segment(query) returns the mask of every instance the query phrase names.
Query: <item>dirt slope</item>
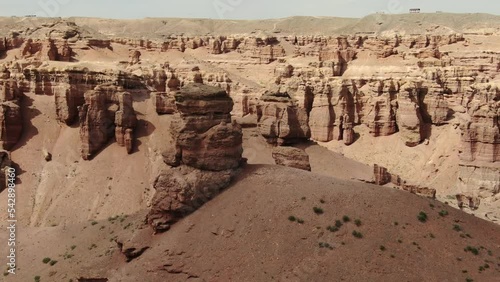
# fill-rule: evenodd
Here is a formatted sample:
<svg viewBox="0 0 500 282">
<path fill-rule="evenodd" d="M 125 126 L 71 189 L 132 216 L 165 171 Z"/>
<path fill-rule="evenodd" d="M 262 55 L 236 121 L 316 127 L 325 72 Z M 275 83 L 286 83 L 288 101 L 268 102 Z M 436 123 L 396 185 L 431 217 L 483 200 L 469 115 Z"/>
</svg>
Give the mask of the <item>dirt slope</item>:
<svg viewBox="0 0 500 282">
<path fill-rule="evenodd" d="M 194 213 L 177 224 L 167 233 L 152 236 L 150 229 L 141 229 L 142 212 L 133 216 L 50 228 L 26 229 L 20 232 L 22 248 L 19 253 L 22 271 L 14 278 L 7 276 L 5 281 L 30 281 L 36 275 L 41 275 L 41 281 L 66 281 L 80 277 L 107 278 L 111 281 L 465 281 L 467 277 L 479 281 L 499 281 L 500 265 L 500 227 L 437 202 L 400 191 L 356 182 L 346 181 L 288 168 L 265 165 L 248 165 L 232 187 Z M 139 258 L 127 263 L 113 240 L 123 241 L 125 237 L 137 242 L 129 245 L 139 248 L 150 247 Z M 326 230 L 345 215 L 349 216 L 350 222 L 344 222 L 337 232 Z M 53 267 L 42 262 L 44 256 L 58 261 Z M 422 210 L 429 217 L 425 223 L 416 218 Z M 478 249 L 478 255 L 463 250 L 468 246 Z M 303 220 L 303 224 L 288 220 L 291 215 Z M 322 208 L 323 214 L 315 214 L 313 207 Z M 353 231 L 361 232 L 362 238 L 353 237 Z M 449 214 L 442 217 L 438 214 L 442 209 Z M 359 227 L 354 222 L 357 218 L 362 222 Z"/>
</svg>

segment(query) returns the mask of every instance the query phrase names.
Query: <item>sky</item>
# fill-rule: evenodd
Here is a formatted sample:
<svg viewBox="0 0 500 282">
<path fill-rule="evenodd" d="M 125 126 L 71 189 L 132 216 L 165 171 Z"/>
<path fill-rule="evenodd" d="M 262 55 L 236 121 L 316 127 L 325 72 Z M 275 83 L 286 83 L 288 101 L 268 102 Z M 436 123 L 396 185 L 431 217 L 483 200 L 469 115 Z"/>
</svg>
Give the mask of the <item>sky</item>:
<svg viewBox="0 0 500 282">
<path fill-rule="evenodd" d="M 36 15 L 40 17 L 65 17 L 76 16 L 89 17 L 122 18 L 168 17 L 191 18 L 239 19 L 256 19 L 279 18 L 294 16 L 321 16 L 354 17 L 358 18 L 377 12 L 383 12 L 387 14 L 407 13 L 409 8 L 420 8 L 422 12 L 433 13 L 437 11 L 456 13 L 487 13 L 500 15 L 500 0 L 0 0 L 0 16 L 15 16 Z"/>
</svg>

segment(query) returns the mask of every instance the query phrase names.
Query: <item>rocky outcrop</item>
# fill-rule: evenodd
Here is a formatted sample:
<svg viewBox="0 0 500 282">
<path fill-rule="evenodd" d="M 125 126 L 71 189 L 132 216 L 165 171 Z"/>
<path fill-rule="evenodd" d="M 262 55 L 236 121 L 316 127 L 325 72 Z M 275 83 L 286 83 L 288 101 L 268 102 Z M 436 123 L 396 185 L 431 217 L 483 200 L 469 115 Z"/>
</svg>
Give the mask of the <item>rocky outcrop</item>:
<svg viewBox="0 0 500 282">
<path fill-rule="evenodd" d="M 402 180 L 399 175 L 389 173 L 387 168 L 374 164 L 374 184 L 379 185 L 385 185 L 390 183 L 399 189 L 421 196 L 430 198 L 435 199 L 436 195 L 436 189 L 414 185 L 407 184 L 406 181 Z"/>
<path fill-rule="evenodd" d="M 129 64 L 132 65 L 139 64 L 140 62 L 141 52 L 137 50 L 131 50 L 129 56 L 130 59 Z"/>
<path fill-rule="evenodd" d="M 87 160 L 93 157 L 99 150 L 105 146 L 110 139 L 114 136 L 118 145 L 125 147 L 128 153 L 132 153 L 134 138 L 134 131 L 137 121 L 132 103 L 132 96 L 119 87 L 111 86 L 99 86 L 94 89 L 85 93 L 85 104 L 79 108 L 80 128 L 81 154 L 83 159 Z"/>
<path fill-rule="evenodd" d="M 172 114 L 176 112 L 175 99 L 173 93 L 159 92 L 156 92 L 152 93 L 153 102 L 156 107 L 156 112 L 161 115 L 164 114 Z"/>
<path fill-rule="evenodd" d="M 152 207 L 147 218 L 148 223 L 157 231 L 164 231 L 181 218 L 192 212 L 214 197 L 229 184 L 242 162 L 242 128 L 230 119 L 233 106 L 233 101 L 223 89 L 197 83 L 187 85 L 174 95 L 177 112 L 171 126 L 171 133 L 174 145 L 163 153 L 165 163 L 170 166 L 162 171 L 154 183 L 156 192 L 152 201 Z"/>
<path fill-rule="evenodd" d="M 460 209 L 466 208 L 466 207 L 472 210 L 477 210 L 479 207 L 481 202 L 480 198 L 471 196 L 467 196 L 463 194 L 457 194 L 456 196 L 457 204 Z"/>
<path fill-rule="evenodd" d="M 175 94 L 176 105 L 177 109 L 180 113 L 173 125 L 171 130 L 175 141 L 177 150 L 176 154 L 178 163 L 204 170 L 218 171 L 237 168 L 240 163 L 242 150 L 241 146 L 242 140 L 241 126 L 231 121 L 231 117 L 230 113 L 234 103 L 223 89 L 201 84 L 189 84 Z"/>
<path fill-rule="evenodd" d="M 500 90 L 496 84 L 486 83 L 488 84 L 475 84 L 465 96 L 464 106 L 468 114 L 466 119 L 462 122 L 460 126 L 462 134 L 461 138 L 462 144 L 460 155 L 461 164 L 460 162 L 457 184 L 459 191 L 471 196 L 485 198 L 493 196 L 500 193 L 500 104 Z"/>
<path fill-rule="evenodd" d="M 311 135 L 311 131 L 309 127 L 307 111 L 303 108 L 299 108 L 290 96 L 285 92 L 279 92 L 280 90 L 276 89 L 263 94 L 257 107 L 258 125 L 260 132 L 266 139 L 269 143 L 281 145 L 309 139 Z"/>
<path fill-rule="evenodd" d="M 398 106 L 396 119 L 400 132 L 400 136 L 408 147 L 412 147 L 418 145 L 422 140 L 421 126 L 422 120 L 419 102 L 419 97 L 418 88 L 411 83 L 406 83 L 400 87 L 397 100 Z"/>
<path fill-rule="evenodd" d="M 309 157 L 307 153 L 303 150 L 297 148 L 291 147 L 285 147 L 279 146 L 274 148 L 272 152 L 272 156 L 275 161 L 277 165 L 285 166 L 299 169 L 309 171 L 311 171 L 311 167 L 309 161 Z"/>
<path fill-rule="evenodd" d="M 5 150 L 0 150 L 0 192 L 1 192 L 6 188 L 8 187 L 8 181 L 7 183 L 8 178 L 7 174 L 9 173 L 8 169 L 12 166 L 11 158 L 9 152 Z"/>
<path fill-rule="evenodd" d="M 17 142 L 22 134 L 23 124 L 22 114 L 20 105 L 21 93 L 16 80 L 10 77 L 11 76 L 10 72 L 4 67 L 0 67 L 0 149 L 10 150 Z"/>
</svg>

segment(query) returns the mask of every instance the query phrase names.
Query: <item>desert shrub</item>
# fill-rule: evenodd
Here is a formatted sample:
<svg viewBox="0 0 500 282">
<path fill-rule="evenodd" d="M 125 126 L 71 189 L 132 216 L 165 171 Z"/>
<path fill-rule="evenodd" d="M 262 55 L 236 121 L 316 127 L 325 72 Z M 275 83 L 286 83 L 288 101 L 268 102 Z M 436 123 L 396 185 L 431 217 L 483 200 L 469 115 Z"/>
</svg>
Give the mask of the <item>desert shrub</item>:
<svg viewBox="0 0 500 282">
<path fill-rule="evenodd" d="M 40 276 L 35 276 L 34 279 L 35 282 L 39 282 L 41 278 Z"/>
<path fill-rule="evenodd" d="M 353 230 L 352 235 L 357 238 L 362 238 L 363 236 L 360 232 L 356 231 L 354 231 Z"/>
<path fill-rule="evenodd" d="M 338 229 L 339 228 L 343 225 L 341 221 L 340 220 L 336 220 L 335 225 Z"/>
<path fill-rule="evenodd" d="M 378 248 L 382 251 L 385 251 L 386 249 L 386 247 L 382 245 Z"/>
<path fill-rule="evenodd" d="M 344 222 L 350 222 L 350 220 L 349 216 L 345 215 L 344 215 L 342 219 L 343 219 Z"/>
<path fill-rule="evenodd" d="M 460 225 L 455 224 L 453 227 L 453 230 L 458 232 L 461 231 L 462 231 L 462 229 Z"/>
<path fill-rule="evenodd" d="M 356 219 L 354 222 L 357 227 L 358 225 L 358 227 L 362 225 L 362 223 L 360 219 Z"/>
<path fill-rule="evenodd" d="M 314 213 L 319 214 L 317 215 L 322 214 L 324 213 L 323 209 L 318 207 L 314 207 L 313 209 Z"/>
<path fill-rule="evenodd" d="M 441 210 L 439 213 L 439 215 L 443 217 L 448 215 L 448 211 L 444 210 Z"/>
<path fill-rule="evenodd" d="M 464 250 L 466 252 L 470 252 L 474 254 L 474 255 L 478 255 L 479 254 L 479 250 L 476 248 L 471 246 L 467 246 Z"/>
<path fill-rule="evenodd" d="M 290 216 L 289 215 L 288 220 L 294 222 L 296 221 L 296 217 L 294 216 Z"/>
<path fill-rule="evenodd" d="M 56 264 L 58 261 L 56 260 L 51 260 L 49 264 L 52 266 Z"/>
<path fill-rule="evenodd" d="M 48 257 L 46 257 L 41 261 L 45 264 L 46 264 L 50 262 L 52 260 Z"/>
<path fill-rule="evenodd" d="M 420 222 L 426 222 L 428 218 L 427 214 L 425 212 L 421 211 L 417 217 Z"/>
</svg>

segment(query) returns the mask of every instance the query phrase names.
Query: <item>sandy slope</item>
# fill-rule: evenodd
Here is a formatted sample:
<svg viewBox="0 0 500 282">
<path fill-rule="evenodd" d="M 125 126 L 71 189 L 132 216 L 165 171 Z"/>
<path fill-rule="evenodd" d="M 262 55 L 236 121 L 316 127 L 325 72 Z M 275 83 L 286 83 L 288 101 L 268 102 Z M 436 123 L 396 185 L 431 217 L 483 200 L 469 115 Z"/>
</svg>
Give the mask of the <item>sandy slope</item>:
<svg viewBox="0 0 500 282">
<path fill-rule="evenodd" d="M 500 270 L 500 227 L 437 202 L 397 190 L 322 176 L 312 173 L 275 166 L 249 165 L 234 185 L 190 216 L 178 223 L 168 233 L 152 236 L 150 229 L 140 229 L 141 213 L 122 220 L 106 220 L 49 228 L 25 229 L 21 232 L 20 271 L 17 278 L 7 277 L 7 281 L 29 281 L 39 274 L 43 281 L 65 281 L 77 277 L 106 277 L 113 281 L 464 281 L 469 277 L 477 281 L 498 281 Z M 134 238 L 136 247 L 150 246 L 142 256 L 127 264 L 112 240 L 123 237 Z M 325 229 L 347 214 L 351 220 L 334 233 Z M 59 260 L 54 266 L 42 264 L 44 256 Z M 428 222 L 418 222 L 417 216 L 422 210 L 428 215 Z M 466 246 L 478 247 L 479 255 L 463 251 Z M 292 215 L 304 220 L 303 224 L 287 220 Z M 321 207 L 325 213 L 320 215 L 313 213 L 313 207 Z M 362 233 L 363 239 L 355 238 L 351 233 L 356 230 Z M 319 248 L 319 243 L 328 243 L 333 249 Z M 442 210 L 448 211 L 449 215 L 442 217 L 437 214 Z M 479 272 L 479 266 L 489 265 L 485 271 Z M 354 219 L 361 219 L 360 227 L 353 223 Z M 459 225 L 462 231 L 453 230 L 454 225 Z M 64 254 L 73 254 L 70 258 L 64 258 Z"/>
</svg>

